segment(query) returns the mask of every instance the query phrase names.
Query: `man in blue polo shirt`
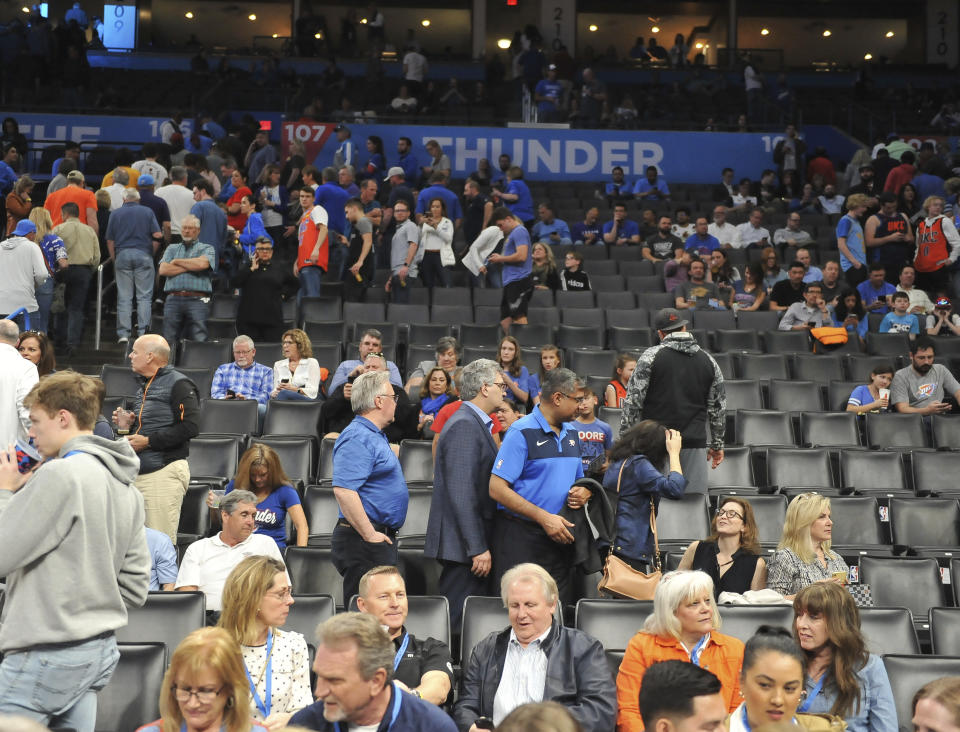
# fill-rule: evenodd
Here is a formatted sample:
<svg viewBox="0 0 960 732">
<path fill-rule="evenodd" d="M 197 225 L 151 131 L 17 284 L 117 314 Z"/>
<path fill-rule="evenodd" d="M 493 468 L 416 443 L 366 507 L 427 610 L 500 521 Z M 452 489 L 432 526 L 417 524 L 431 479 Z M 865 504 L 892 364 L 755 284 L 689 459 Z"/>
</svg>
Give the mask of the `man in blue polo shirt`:
<svg viewBox="0 0 960 732">
<path fill-rule="evenodd" d="M 421 224 L 430 201 L 437 197 L 445 202 L 447 218 L 454 222 L 456 228 L 462 224 L 463 214 L 461 205 L 458 196 L 446 186 L 448 171 L 439 170 L 432 173 L 429 180 L 431 184 L 422 190 L 418 197 L 415 211 L 417 224 Z"/>
<path fill-rule="evenodd" d="M 501 325 L 505 333 L 509 332 L 510 325 L 515 322 L 521 324 L 527 324 L 527 308 L 533 293 L 534 286 L 532 278 L 532 247 L 529 233 L 521 221 L 507 208 L 502 206 L 495 209 L 491 216 L 491 225 L 497 226 L 505 236 L 502 253 L 489 255 L 487 263 L 503 264 L 502 273 L 503 290 L 501 304 Z"/>
<path fill-rule="evenodd" d="M 345 214 L 345 204 L 351 197 L 349 193 L 340 187 L 338 173 L 334 167 L 325 167 L 321 173 L 323 184 L 317 187 L 315 194 L 315 205 L 321 206 L 328 214 L 329 270 L 339 280 L 346 257 L 348 240 L 345 236 L 347 229 L 347 222 Z"/>
<path fill-rule="evenodd" d="M 368 570 L 381 565 L 397 566 L 396 534 L 405 521 L 408 504 L 408 491 L 397 456 L 393 453 L 383 429 L 393 422 L 396 408 L 396 398 L 386 370 L 362 374 L 352 383 L 351 406 L 356 416 L 337 438 L 333 452 L 333 487 L 340 509 L 340 517 L 334 530 L 331 543 L 333 564 L 343 578 L 343 597 L 349 598 L 358 593 L 360 579 Z"/>
<path fill-rule="evenodd" d="M 498 504 L 494 525 L 492 545 L 494 584 L 498 585 L 505 572 L 520 562 L 535 562 L 545 568 L 556 580 L 562 599 L 568 600 L 571 587 L 573 524 L 557 514 L 566 506 L 575 509 L 582 508 L 589 494 L 586 488 L 572 486 L 583 474 L 577 425 L 571 421 L 584 398 L 584 384 L 574 372 L 565 368 L 557 368 L 545 373 L 541 386 L 541 402 L 529 415 L 517 421 L 505 435 L 493 467 L 490 482 L 490 495 Z"/>
</svg>

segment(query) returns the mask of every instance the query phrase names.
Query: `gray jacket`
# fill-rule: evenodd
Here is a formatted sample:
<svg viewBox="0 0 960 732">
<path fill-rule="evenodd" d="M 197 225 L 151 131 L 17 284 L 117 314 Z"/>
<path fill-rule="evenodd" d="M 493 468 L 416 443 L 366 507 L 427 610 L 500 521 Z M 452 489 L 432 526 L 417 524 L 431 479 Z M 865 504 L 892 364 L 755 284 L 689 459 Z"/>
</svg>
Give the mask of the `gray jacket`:
<svg viewBox="0 0 960 732">
<path fill-rule="evenodd" d="M 127 625 L 127 606 L 142 606 L 147 596 L 151 563 L 145 537 L 143 498 L 133 484 L 139 465 L 138 457 L 126 440 L 111 441 L 92 435 L 83 435 L 66 442 L 57 458 L 46 461 L 16 494 L 0 489 L 0 575 L 7 578 L 6 596 L 0 628 L 0 652 L 7 653 L 40 645 L 80 641 Z"/>
</svg>

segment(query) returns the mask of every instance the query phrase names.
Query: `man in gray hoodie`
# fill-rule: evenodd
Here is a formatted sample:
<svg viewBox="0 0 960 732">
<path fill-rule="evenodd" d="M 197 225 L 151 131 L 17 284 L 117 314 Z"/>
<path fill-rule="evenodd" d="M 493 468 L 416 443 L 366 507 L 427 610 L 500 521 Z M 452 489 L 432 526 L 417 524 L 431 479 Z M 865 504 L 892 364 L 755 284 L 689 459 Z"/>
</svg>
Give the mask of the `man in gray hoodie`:
<svg viewBox="0 0 960 732">
<path fill-rule="evenodd" d="M 25 400 L 30 412 L 30 435 L 44 460 L 33 472 L 21 473 L 15 450 L 0 450 L 0 576 L 7 577 L 7 593 L 0 630 L 0 714 L 22 715 L 52 726 L 69 727 L 81 732 L 94 732 L 96 713 L 96 692 L 107 684 L 120 658 L 113 631 L 127 624 L 127 608 L 145 604 L 150 574 L 150 558 L 145 540 L 143 498 L 133 484 L 140 462 L 127 440 L 110 441 L 92 434 L 99 403 L 94 379 L 67 370 L 50 375 L 32 389 Z"/>
<path fill-rule="evenodd" d="M 35 294 L 35 288 L 43 284 L 49 276 L 40 247 L 34 241 L 36 234 L 36 227 L 28 218 L 18 222 L 10 237 L 0 243 L 0 269 L 4 274 L 4 283 L 0 291 L 0 318 L 10 314 L 25 306 L 31 320 L 37 316 L 39 307 Z"/>
</svg>

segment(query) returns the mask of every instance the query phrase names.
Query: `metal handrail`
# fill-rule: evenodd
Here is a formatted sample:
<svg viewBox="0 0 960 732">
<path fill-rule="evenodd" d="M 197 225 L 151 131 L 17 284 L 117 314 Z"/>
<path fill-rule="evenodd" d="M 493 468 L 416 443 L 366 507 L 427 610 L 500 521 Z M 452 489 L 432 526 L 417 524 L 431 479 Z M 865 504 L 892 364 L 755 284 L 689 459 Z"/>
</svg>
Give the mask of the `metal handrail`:
<svg viewBox="0 0 960 732">
<path fill-rule="evenodd" d="M 100 351 L 103 307 L 103 296 L 111 288 L 116 286 L 116 280 L 111 280 L 105 287 L 103 284 L 103 274 L 106 263 L 101 263 L 97 269 L 97 285 L 96 308 L 97 313 L 95 324 L 94 346 L 95 350 Z"/>
<path fill-rule="evenodd" d="M 24 318 L 24 331 L 30 331 L 30 323 L 29 312 L 25 306 L 19 308 L 13 312 L 7 315 L 4 319 L 12 320 L 22 313 Z"/>
</svg>

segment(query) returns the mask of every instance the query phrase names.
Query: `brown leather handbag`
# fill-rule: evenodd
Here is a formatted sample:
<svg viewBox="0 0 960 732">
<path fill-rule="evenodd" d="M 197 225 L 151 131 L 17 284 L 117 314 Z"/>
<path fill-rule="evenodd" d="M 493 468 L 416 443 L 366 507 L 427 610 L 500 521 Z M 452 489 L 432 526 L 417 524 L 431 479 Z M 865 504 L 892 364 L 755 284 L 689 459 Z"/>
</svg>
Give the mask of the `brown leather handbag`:
<svg viewBox="0 0 960 732">
<path fill-rule="evenodd" d="M 612 547 L 606 559 L 602 578 L 598 585 L 598 591 L 608 597 L 641 600 L 653 600 L 656 588 L 662 576 L 662 569 L 656 525 L 655 504 L 651 495 L 650 504 L 650 526 L 655 542 L 655 561 L 656 571 L 648 574 L 636 570 L 626 562 L 615 555 Z M 619 494 L 623 471 L 629 459 L 622 463 L 618 477 L 617 492 Z"/>
</svg>

